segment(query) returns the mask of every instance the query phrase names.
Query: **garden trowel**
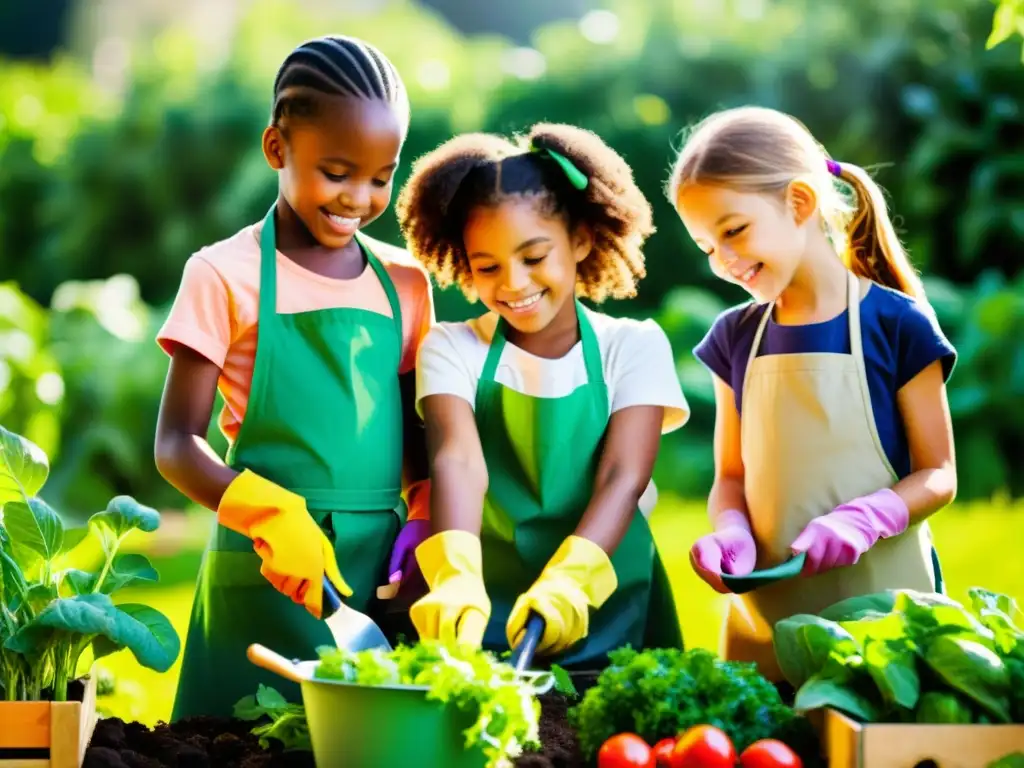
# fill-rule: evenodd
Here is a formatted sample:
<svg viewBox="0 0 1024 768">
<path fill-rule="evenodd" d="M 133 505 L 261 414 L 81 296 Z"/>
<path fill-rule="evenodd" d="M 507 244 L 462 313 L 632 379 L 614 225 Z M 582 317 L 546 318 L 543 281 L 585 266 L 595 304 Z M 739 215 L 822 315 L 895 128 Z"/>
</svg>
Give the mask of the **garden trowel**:
<svg viewBox="0 0 1024 768">
<path fill-rule="evenodd" d="M 325 574 L 323 582 L 324 601 L 323 616 L 337 646 L 344 649 L 355 652 L 370 649 L 393 650 L 381 629 L 370 617 L 344 604 L 333 584 Z"/>
</svg>

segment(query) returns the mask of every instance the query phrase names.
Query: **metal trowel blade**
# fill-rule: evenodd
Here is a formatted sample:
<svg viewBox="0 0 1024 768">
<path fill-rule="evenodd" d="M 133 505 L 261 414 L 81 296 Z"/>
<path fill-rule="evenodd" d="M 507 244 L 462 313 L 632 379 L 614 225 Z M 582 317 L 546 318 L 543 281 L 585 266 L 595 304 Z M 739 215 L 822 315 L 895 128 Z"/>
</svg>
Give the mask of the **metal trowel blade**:
<svg viewBox="0 0 1024 768">
<path fill-rule="evenodd" d="M 333 584 L 324 576 L 324 613 L 328 616 L 325 621 L 337 647 L 354 652 L 371 649 L 393 650 L 382 630 L 370 617 L 344 604 L 341 600 Z"/>
</svg>

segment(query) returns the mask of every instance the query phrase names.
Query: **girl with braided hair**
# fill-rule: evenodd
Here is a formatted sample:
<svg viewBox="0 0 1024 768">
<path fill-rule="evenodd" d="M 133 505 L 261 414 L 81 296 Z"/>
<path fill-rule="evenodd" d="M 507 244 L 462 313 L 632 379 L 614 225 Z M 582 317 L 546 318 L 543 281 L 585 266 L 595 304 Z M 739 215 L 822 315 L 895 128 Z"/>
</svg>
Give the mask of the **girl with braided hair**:
<svg viewBox="0 0 1024 768">
<path fill-rule="evenodd" d="M 650 478 L 662 434 L 683 426 L 689 414 L 667 337 L 655 322 L 610 317 L 580 303 L 632 297 L 645 271 L 641 245 L 652 230 L 650 207 L 623 159 L 594 133 L 565 125 L 539 124 L 514 141 L 483 133 L 458 136 L 419 160 L 398 199 L 398 216 L 411 251 L 442 286 L 456 284 L 488 310 L 468 323 L 437 323 L 422 344 L 417 364 L 417 403 L 425 421 L 431 476 L 431 535 L 415 552 L 430 591 L 411 607 L 411 619 L 421 637 L 455 641 L 499 652 L 519 643 L 531 613 L 545 620 L 537 654 L 572 670 L 606 665 L 608 652 L 623 645 L 682 647 L 674 602 L 646 520 L 656 495 Z"/>
<path fill-rule="evenodd" d="M 275 80 L 271 117 L 261 140 L 266 161 L 278 176 L 278 198 L 263 220 L 197 252 L 187 261 L 179 292 L 157 340 L 171 359 L 160 412 L 155 450 L 157 465 L 166 479 L 194 501 L 216 511 L 218 519 L 200 571 L 173 716 L 230 715 L 234 704 L 263 682 L 301 702 L 299 688 L 257 668 L 246 659 L 247 645 L 259 642 L 290 658 L 314 658 L 316 646 L 334 643 L 323 621 L 326 582 L 356 610 L 377 612 L 376 589 L 405 566 L 402 555 L 426 535 L 425 472 L 403 471 L 403 443 L 414 456 L 413 368 L 420 341 L 434 320 L 428 274 L 405 252 L 359 232 L 387 209 L 409 121 L 409 105 L 401 78 L 384 55 L 364 41 L 332 35 L 304 42 L 285 59 Z M 224 462 L 209 448 L 206 435 L 217 390 L 225 399 L 218 423 L 230 446 Z"/>
</svg>

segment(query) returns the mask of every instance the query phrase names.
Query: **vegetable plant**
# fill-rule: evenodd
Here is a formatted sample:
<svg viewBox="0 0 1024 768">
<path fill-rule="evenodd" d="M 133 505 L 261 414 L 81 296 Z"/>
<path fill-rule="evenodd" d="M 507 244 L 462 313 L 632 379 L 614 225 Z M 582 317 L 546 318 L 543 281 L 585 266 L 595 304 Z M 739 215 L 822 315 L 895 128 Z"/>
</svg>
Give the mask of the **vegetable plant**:
<svg viewBox="0 0 1024 768">
<path fill-rule="evenodd" d="M 602 671 L 595 686 L 587 691 L 580 703 L 569 710 L 569 722 L 576 729 L 581 750 L 591 760 L 605 740 L 618 733 L 635 733 L 652 745 L 663 739 L 674 739 L 695 726 L 713 726 L 726 734 L 738 753 L 759 739 L 774 738 L 783 740 L 805 756 L 805 764 L 811 765 L 819 752 L 817 740 L 809 723 L 784 704 L 778 690 L 758 672 L 755 664 L 722 660 L 706 649 L 649 649 L 640 653 L 626 646 L 609 653 L 610 665 Z"/>
<path fill-rule="evenodd" d="M 1012 598 L 976 586 L 968 591 L 969 602 L 966 606 L 943 595 L 905 590 L 893 590 L 842 601 L 817 615 L 797 615 L 776 623 L 774 630 L 775 651 L 784 674 L 797 691 L 795 706 L 799 711 L 830 706 L 862 722 L 945 723 L 1024 723 L 1024 631 L 1019 623 L 1022 614 Z"/>
<path fill-rule="evenodd" d="M 127 647 L 142 665 L 163 672 L 170 668 L 180 651 L 180 641 L 168 618 L 149 606 L 133 603 L 115 604 L 111 596 L 131 583 L 156 581 L 159 576 L 144 555 L 118 552 L 124 540 L 134 529 L 152 533 L 159 527 L 159 513 L 127 496 L 113 497 L 105 510 L 92 515 L 84 527 L 67 527 L 60 515 L 38 496 L 49 474 L 49 459 L 38 445 L 0 426 L 0 682 L 4 698 L 11 701 L 48 699 L 66 701 L 68 683 L 76 677 L 88 650 L 94 660 Z M 92 555 L 98 546 L 102 556 Z"/>
<path fill-rule="evenodd" d="M 269 749 L 269 739 L 275 739 L 281 743 L 286 751 L 293 750 L 312 751 L 308 727 L 303 705 L 290 703 L 277 691 L 260 683 L 257 693 L 243 698 L 234 706 L 234 716 L 240 720 L 253 721 L 268 717 L 271 722 L 255 726 L 251 732 L 259 738 L 259 743 L 262 748 Z"/>
<path fill-rule="evenodd" d="M 465 730 L 466 748 L 478 747 L 488 759 L 488 768 L 493 768 L 521 754 L 525 747 L 539 747 L 540 705 L 535 693 L 549 681 L 543 676 L 533 682 L 518 676 L 513 667 L 486 651 L 462 647 L 452 647 L 431 641 L 423 641 L 412 646 L 400 645 L 391 652 L 376 649 L 355 652 L 333 647 L 318 648 L 319 662 L 314 675 L 319 678 L 337 680 L 363 685 L 411 685 L 427 687 L 426 698 L 457 709 L 473 718 L 473 724 Z"/>
</svg>

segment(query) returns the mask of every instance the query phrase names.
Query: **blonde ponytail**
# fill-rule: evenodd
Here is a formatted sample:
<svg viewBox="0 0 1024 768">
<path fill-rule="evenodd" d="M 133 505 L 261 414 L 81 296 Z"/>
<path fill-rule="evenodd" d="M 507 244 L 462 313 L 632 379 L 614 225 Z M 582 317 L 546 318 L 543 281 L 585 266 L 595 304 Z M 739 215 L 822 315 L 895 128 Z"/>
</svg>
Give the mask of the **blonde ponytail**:
<svg viewBox="0 0 1024 768">
<path fill-rule="evenodd" d="M 838 178 L 849 186 L 856 195 L 856 204 L 845 226 L 845 248 L 841 249 L 842 258 L 847 267 L 856 274 L 920 300 L 926 300 L 923 285 L 894 229 L 882 190 L 865 169 L 849 163 L 840 163 Z"/>
<path fill-rule="evenodd" d="M 810 182 L 818 192 L 821 214 L 833 245 L 847 267 L 854 273 L 926 303 L 923 285 L 899 239 L 891 222 L 882 190 L 865 170 L 855 165 L 834 162 L 805 126 L 796 118 L 776 110 L 762 107 L 741 107 L 716 113 L 695 125 L 675 162 L 665 190 L 670 200 L 677 208 L 679 191 L 687 183 L 706 183 L 748 192 L 782 195 L 792 181 L 800 179 Z"/>
</svg>

